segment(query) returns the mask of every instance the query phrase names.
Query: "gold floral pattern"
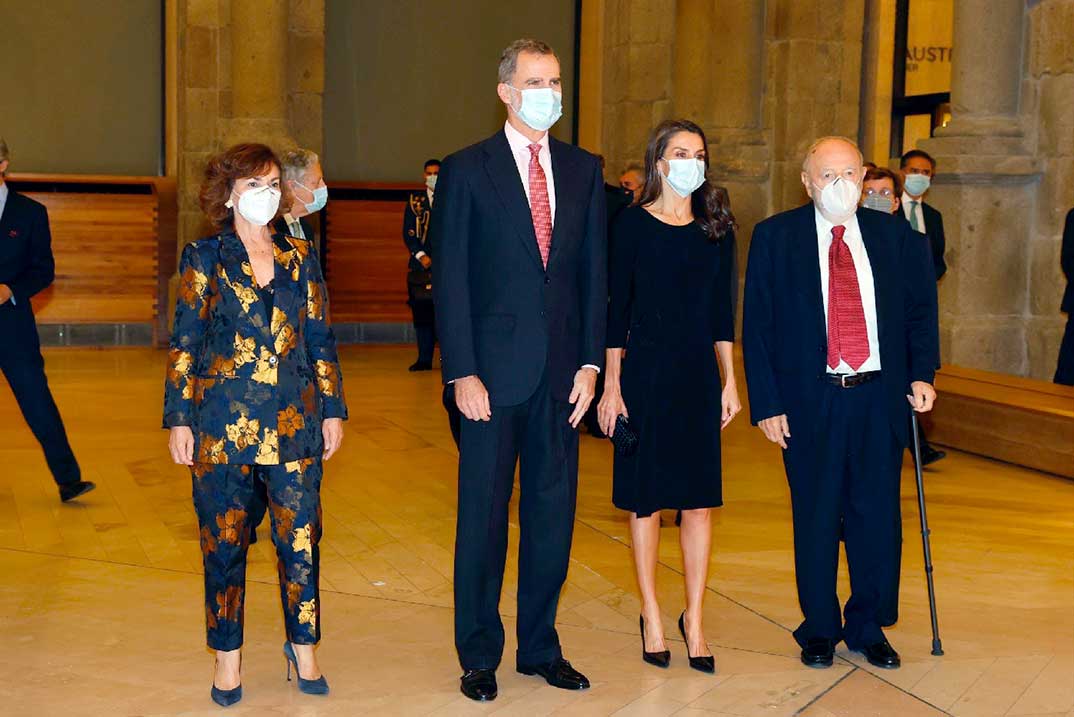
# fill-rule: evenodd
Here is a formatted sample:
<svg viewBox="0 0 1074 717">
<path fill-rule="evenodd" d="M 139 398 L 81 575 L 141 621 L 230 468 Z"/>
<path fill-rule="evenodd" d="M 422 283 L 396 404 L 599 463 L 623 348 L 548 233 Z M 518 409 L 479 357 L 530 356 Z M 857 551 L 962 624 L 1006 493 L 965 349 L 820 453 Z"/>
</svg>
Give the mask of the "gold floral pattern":
<svg viewBox="0 0 1074 717">
<path fill-rule="evenodd" d="M 307 317 L 312 320 L 316 321 L 320 321 L 324 320 L 325 297 L 323 284 L 311 280 L 307 282 Z"/>
<path fill-rule="evenodd" d="M 296 433 L 305 427 L 305 422 L 303 416 L 293 404 L 284 410 L 278 412 L 278 435 L 291 438 L 295 437 Z"/>
<path fill-rule="evenodd" d="M 202 434 L 197 455 L 196 461 L 200 463 L 213 464 L 224 464 L 228 463 L 228 457 L 224 449 L 225 445 L 225 439 L 213 440 L 208 436 Z"/>
<path fill-rule="evenodd" d="M 203 302 L 209 286 L 209 280 L 206 274 L 192 266 L 188 265 L 181 274 L 177 291 L 179 299 L 190 308 L 199 308 Z"/>
<path fill-rule="evenodd" d="M 335 397 L 339 395 L 340 389 L 340 381 L 338 367 L 339 364 L 318 359 L 315 363 L 315 370 L 321 394 L 331 397 Z"/>
<path fill-rule="evenodd" d="M 251 337 L 244 337 L 236 331 L 234 339 L 235 354 L 232 360 L 236 368 L 240 367 L 255 360 L 257 355 L 256 353 L 257 343 L 255 338 Z"/>
<path fill-rule="evenodd" d="M 260 420 L 256 419 L 249 419 L 245 414 L 241 414 L 235 422 L 231 424 L 227 424 L 225 429 L 228 440 L 235 445 L 236 449 L 240 451 L 248 447 L 259 443 Z"/>
<path fill-rule="evenodd" d="M 299 528 L 293 530 L 292 550 L 296 553 L 305 552 L 307 561 L 312 560 L 311 526 L 307 524 Z"/>
<path fill-rule="evenodd" d="M 301 602 L 299 606 L 298 622 L 301 624 L 309 624 L 313 630 L 316 630 L 317 616 L 317 612 L 316 598 L 311 600 Z"/>
<path fill-rule="evenodd" d="M 265 428 L 262 442 L 258 449 L 255 459 L 255 464 L 266 465 L 275 465 L 279 464 L 279 448 L 278 435 L 277 431 L 270 428 Z"/>
<path fill-rule="evenodd" d="M 223 515 L 218 515 L 216 519 L 218 528 L 217 541 L 236 545 L 247 539 L 249 534 L 246 528 L 246 511 L 238 508 L 228 509 Z"/>
</svg>

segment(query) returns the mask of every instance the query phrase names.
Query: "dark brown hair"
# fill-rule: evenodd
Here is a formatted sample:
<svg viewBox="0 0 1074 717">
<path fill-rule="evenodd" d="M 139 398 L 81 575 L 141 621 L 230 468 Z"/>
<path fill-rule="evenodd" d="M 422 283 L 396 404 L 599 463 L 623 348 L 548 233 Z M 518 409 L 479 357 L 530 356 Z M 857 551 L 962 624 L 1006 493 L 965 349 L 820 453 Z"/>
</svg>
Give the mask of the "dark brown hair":
<svg viewBox="0 0 1074 717">
<path fill-rule="evenodd" d="M 903 190 L 903 182 L 901 176 L 897 173 L 889 169 L 882 167 L 876 167 L 868 170 L 865 175 L 863 181 L 873 181 L 887 179 L 892 181 L 894 192 L 894 196 L 897 198 L 901 197 Z"/>
<path fill-rule="evenodd" d="M 712 184 L 707 177 L 709 163 L 707 138 L 700 126 L 688 120 L 665 120 L 653 130 L 645 153 L 645 182 L 639 197 L 635 203 L 642 206 L 650 205 L 659 199 L 663 190 L 663 177 L 657 162 L 662 158 L 672 137 L 677 133 L 686 132 L 699 136 L 706 151 L 705 160 L 706 180 L 691 196 L 692 209 L 695 220 L 711 241 L 717 241 L 735 228 L 735 220 L 731 211 L 729 197 L 726 189 Z"/>
<path fill-rule="evenodd" d="M 253 143 L 236 144 L 225 151 L 210 158 L 205 169 L 204 179 L 199 192 L 199 202 L 202 210 L 217 230 L 233 225 L 234 216 L 233 209 L 224 206 L 232 193 L 235 181 L 243 178 L 264 175 L 274 165 L 281 173 L 281 199 L 277 215 L 290 209 L 293 201 L 286 183 L 282 181 L 282 162 L 268 145 Z"/>
</svg>

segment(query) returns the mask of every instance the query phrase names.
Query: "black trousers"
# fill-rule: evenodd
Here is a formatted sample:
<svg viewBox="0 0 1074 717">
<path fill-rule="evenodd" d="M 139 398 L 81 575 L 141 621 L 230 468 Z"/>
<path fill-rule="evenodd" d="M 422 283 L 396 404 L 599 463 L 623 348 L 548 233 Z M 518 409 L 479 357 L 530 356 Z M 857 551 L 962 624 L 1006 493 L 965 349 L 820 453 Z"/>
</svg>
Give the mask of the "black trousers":
<svg viewBox="0 0 1074 717">
<path fill-rule="evenodd" d="M 29 306 L 16 307 L 8 303 L 0 307 L 0 355 L 0 366 L 26 422 L 43 450 L 46 461 L 56 483 L 60 485 L 78 482 L 81 478 L 80 468 L 69 443 L 63 422 L 48 385 L 34 316 Z"/>
<path fill-rule="evenodd" d="M 897 622 L 901 543 L 900 480 L 902 450 L 890 424 L 880 378 L 853 388 L 827 385 L 814 417 L 791 419 L 789 444 L 783 456 L 791 490 L 794 531 L 796 583 L 804 620 L 793 635 L 803 647 L 812 638 L 826 638 L 836 642 L 844 640 L 852 650 L 883 639 L 882 628 Z M 852 592 L 841 617 L 836 585 L 840 536 L 844 539 Z"/>
<path fill-rule="evenodd" d="M 498 667 L 504 647 L 504 628 L 498 611 L 508 543 L 508 507 L 513 488 L 516 461 L 519 465 L 519 519 L 520 529 L 517 604 L 517 663 L 526 665 L 546 663 L 562 655 L 554 623 L 560 591 L 567 574 L 577 494 L 578 434 L 568 423 L 571 406 L 554 400 L 545 378 L 527 401 L 517 406 L 493 406 L 490 422 L 462 420 L 454 574 L 456 646 L 463 670 Z"/>
<path fill-rule="evenodd" d="M 1068 316 L 1063 337 L 1061 343 L 1056 372 L 1053 381 L 1057 384 L 1074 386 L 1074 313 Z"/>
<path fill-rule="evenodd" d="M 413 289 L 408 283 L 409 298 L 408 303 L 411 308 L 418 352 L 418 362 L 432 363 L 435 346 L 437 341 L 435 323 L 435 313 L 432 299 L 424 299 L 414 298 Z"/>
</svg>

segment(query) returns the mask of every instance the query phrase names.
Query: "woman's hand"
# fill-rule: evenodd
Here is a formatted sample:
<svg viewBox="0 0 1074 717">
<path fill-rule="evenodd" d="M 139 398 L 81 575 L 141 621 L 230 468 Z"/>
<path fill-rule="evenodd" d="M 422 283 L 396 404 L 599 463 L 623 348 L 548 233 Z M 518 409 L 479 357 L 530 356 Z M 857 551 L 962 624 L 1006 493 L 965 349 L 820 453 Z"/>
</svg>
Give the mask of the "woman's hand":
<svg viewBox="0 0 1074 717">
<path fill-rule="evenodd" d="M 188 426 L 175 426 L 170 429 L 169 440 L 169 449 L 172 459 L 175 463 L 189 466 L 193 466 L 194 438 L 191 428 Z"/>
<path fill-rule="evenodd" d="M 736 384 L 732 381 L 725 384 L 721 398 L 721 431 L 727 427 L 733 419 L 741 410 L 742 406 L 738 396 Z"/>
<path fill-rule="evenodd" d="M 322 423 L 322 430 L 324 446 L 323 460 L 327 461 L 334 455 L 341 445 L 343 435 L 342 418 L 325 418 Z"/>
<path fill-rule="evenodd" d="M 602 398 L 598 405 L 598 422 L 603 432 L 609 437 L 614 434 L 616 421 L 619 415 L 630 417 L 622 397 L 619 385 L 606 384 Z"/>
</svg>

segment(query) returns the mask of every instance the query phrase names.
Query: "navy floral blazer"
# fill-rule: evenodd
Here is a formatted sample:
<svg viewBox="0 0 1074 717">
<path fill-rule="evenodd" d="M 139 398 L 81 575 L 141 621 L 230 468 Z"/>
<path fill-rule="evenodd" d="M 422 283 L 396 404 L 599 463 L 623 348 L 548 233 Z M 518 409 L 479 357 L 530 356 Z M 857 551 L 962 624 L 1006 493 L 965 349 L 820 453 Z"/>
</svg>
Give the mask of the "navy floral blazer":
<svg viewBox="0 0 1074 717">
<path fill-rule="evenodd" d="M 278 464 L 321 455 L 323 449 L 322 418 L 347 417 L 335 340 L 329 321 L 326 289 L 316 257 L 308 241 L 279 234 L 273 237 L 275 262 L 274 307 L 268 324 L 245 247 L 234 232 L 226 232 L 188 244 L 183 250 L 165 387 L 163 427 L 190 426 L 195 437 L 194 462 L 214 464 Z"/>
</svg>

